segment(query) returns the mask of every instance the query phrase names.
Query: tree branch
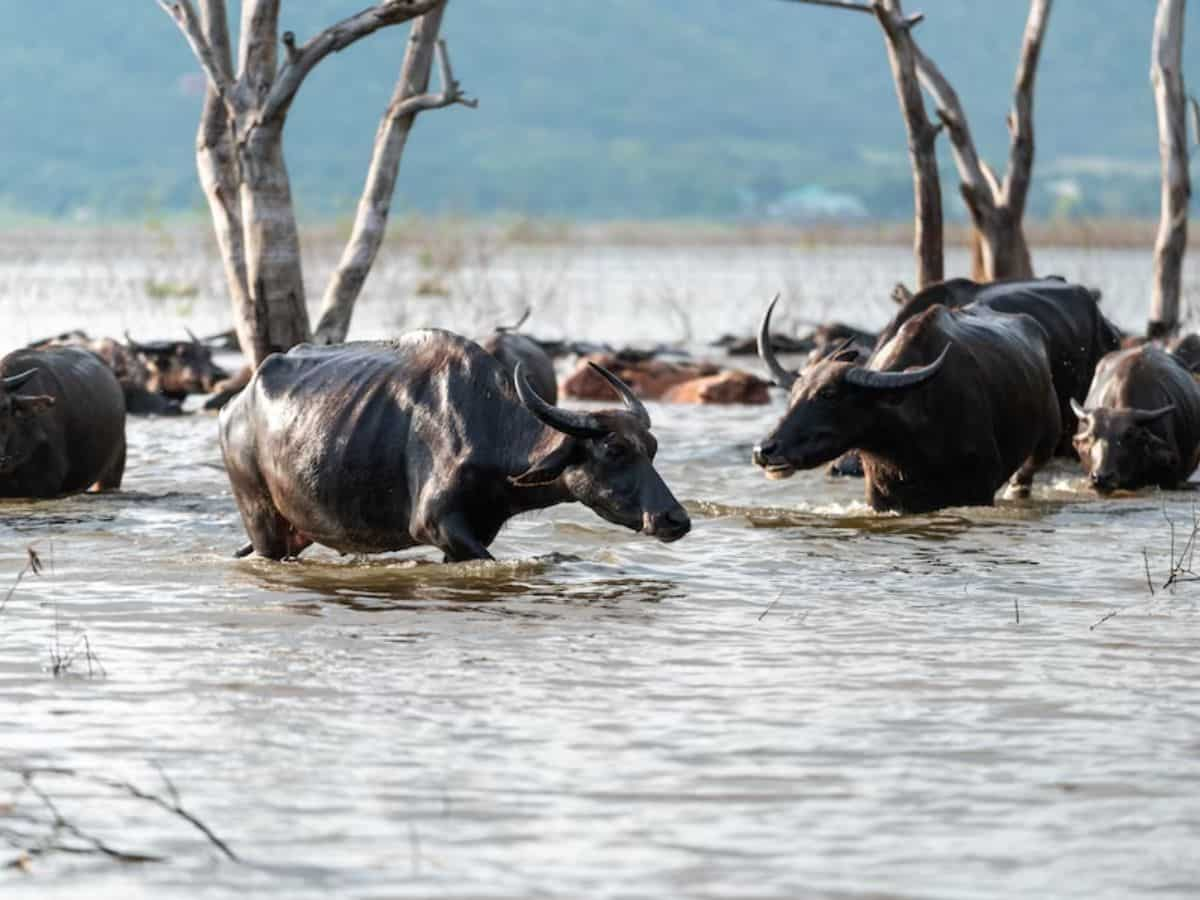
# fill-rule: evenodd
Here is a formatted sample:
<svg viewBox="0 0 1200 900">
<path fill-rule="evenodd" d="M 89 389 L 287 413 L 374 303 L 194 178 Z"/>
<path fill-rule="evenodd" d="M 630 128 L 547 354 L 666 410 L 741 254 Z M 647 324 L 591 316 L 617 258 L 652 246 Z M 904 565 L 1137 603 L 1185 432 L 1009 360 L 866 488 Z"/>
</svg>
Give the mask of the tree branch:
<svg viewBox="0 0 1200 900">
<path fill-rule="evenodd" d="M 238 69 L 238 88 L 242 95 L 242 103 L 247 108 L 257 108 L 267 95 L 275 78 L 277 63 L 277 37 L 280 0 L 244 0 L 242 7 L 241 29 Z"/>
<path fill-rule="evenodd" d="M 915 44 L 900 7 L 900 0 L 874 0 L 872 9 L 884 33 L 896 90 L 907 131 L 914 186 L 914 247 L 917 263 L 917 278 L 918 290 L 943 279 L 943 219 L 940 182 L 935 151 L 935 141 L 939 129 L 933 126 L 926 113 L 916 70 Z"/>
<path fill-rule="evenodd" d="M 159 6 L 174 19 L 193 51 L 208 79 L 210 86 L 233 115 L 233 84 L 227 68 L 223 68 L 214 49 L 205 37 L 201 22 L 189 0 L 156 0 Z"/>
<path fill-rule="evenodd" d="M 445 7 L 444 3 L 422 17 L 414 24 L 395 91 L 378 129 L 370 165 L 350 237 L 324 295 L 321 314 L 314 336 L 317 343 L 338 343 L 346 339 L 354 305 L 383 241 L 400 164 L 408 136 L 419 112 L 459 104 L 475 107 L 478 101 L 467 98 L 454 76 L 445 43 L 438 35 Z M 434 57 L 438 60 L 442 85 L 440 93 L 428 93 Z"/>
<path fill-rule="evenodd" d="M 785 2 L 804 3 L 871 14 L 875 13 L 872 4 L 863 0 L 785 0 Z M 900 20 L 901 27 L 911 28 L 923 21 L 924 14 L 919 12 Z"/>
<path fill-rule="evenodd" d="M 1011 137 L 1008 164 L 1001 192 L 1004 204 L 1017 221 L 1022 217 L 1030 183 L 1034 156 L 1033 102 L 1035 79 L 1052 0 L 1032 0 L 1023 39 L 1014 92 L 1014 105 L 1008 119 Z"/>
<path fill-rule="evenodd" d="M 1187 97 L 1182 71 L 1186 0 L 1159 0 L 1155 19 L 1151 59 L 1151 80 L 1154 91 L 1158 129 L 1161 176 L 1160 222 L 1155 244 L 1151 306 L 1148 336 L 1152 338 L 1164 337 L 1174 333 L 1179 326 L 1184 256 L 1186 252 L 1191 187 L 1188 162 Z"/>
<path fill-rule="evenodd" d="M 473 108 L 478 108 L 478 100 L 466 96 L 458 81 L 454 79 L 444 39 L 438 39 L 434 49 L 439 65 L 442 89 L 439 93 L 425 93 L 392 101 L 385 115 L 390 119 L 397 119 L 407 116 L 412 116 L 420 112 L 458 104 Z"/>
<path fill-rule="evenodd" d="M 286 111 L 303 81 L 315 66 L 332 53 L 340 51 L 382 28 L 403 23 L 444 5 L 444 0 L 382 0 L 380 2 L 327 28 L 296 49 L 294 56 L 287 61 L 280 71 L 264 102 L 259 119 L 266 121 Z"/>
<path fill-rule="evenodd" d="M 994 213 L 996 184 L 993 177 L 978 156 L 965 112 L 955 90 L 936 65 L 912 40 L 917 76 L 936 104 L 938 117 L 945 126 L 951 143 L 952 152 L 959 174 L 963 196 L 973 217 L 978 221 Z"/>
</svg>

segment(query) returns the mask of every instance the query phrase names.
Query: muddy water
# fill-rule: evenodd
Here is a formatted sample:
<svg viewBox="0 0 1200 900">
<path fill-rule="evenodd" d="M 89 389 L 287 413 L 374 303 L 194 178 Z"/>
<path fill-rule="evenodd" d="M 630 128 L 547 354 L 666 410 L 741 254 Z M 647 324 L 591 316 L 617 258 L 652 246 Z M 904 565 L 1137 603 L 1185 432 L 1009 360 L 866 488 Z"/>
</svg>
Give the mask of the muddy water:
<svg viewBox="0 0 1200 900">
<path fill-rule="evenodd" d="M 212 418 L 131 422 L 131 461 L 122 493 L 0 506 L 0 568 L 7 586 L 34 545 L 45 567 L 21 580 L 0 618 L 0 863 L 17 856 L 11 832 L 44 835 L 45 806 L 18 786 L 17 769 L 54 765 L 163 793 L 162 769 L 187 807 L 244 860 L 230 863 L 188 823 L 86 778 L 37 777 L 65 819 L 118 850 L 168 857 L 165 862 L 126 865 L 91 855 L 45 854 L 27 872 L 0 870 L 0 893 L 25 897 L 329 896 L 650 897 L 1194 897 L 1200 888 L 1200 584 L 1160 589 L 1170 572 L 1170 524 L 1178 556 L 1192 527 L 1194 493 L 1152 491 L 1097 501 L 1067 466 L 1043 475 L 1032 500 L 924 517 L 874 516 L 861 502 L 861 485 L 805 472 L 786 482 L 766 482 L 748 464 L 749 448 L 781 409 L 653 408 L 663 474 L 695 516 L 692 535 L 665 547 L 564 506 L 513 521 L 493 547 L 500 563 L 441 566 L 426 551 L 360 560 L 318 550 L 289 565 L 229 559 L 243 537 L 221 468 Z M 435 310 L 411 300 L 403 317 L 463 315 L 462 330 L 478 330 L 546 279 L 547 325 L 594 322 L 599 336 L 640 338 L 690 318 L 693 339 L 751 324 L 773 281 L 792 285 L 793 315 L 834 313 L 873 325 L 896 271 L 907 271 L 903 250 L 766 248 L 694 250 L 607 249 L 528 251 L 461 278 L 490 285 L 492 306 L 455 296 Z M 213 261 L 203 253 L 156 257 L 158 243 L 132 240 L 101 253 L 75 245 L 56 269 L 39 246 L 12 239 L 0 261 L 8 344 L 83 321 L 97 332 L 135 324 L 158 336 L 186 319 L 207 328 L 223 322 Z M 1146 266 L 1136 254 L 1055 253 L 1058 270 L 1103 284 L 1116 315 L 1136 315 Z M 401 314 L 393 296 L 420 274 L 418 264 L 398 259 L 364 302 L 361 333 L 384 333 Z M 150 275 L 202 286 L 186 311 L 140 293 Z M 676 293 L 656 306 L 647 293 L 669 283 Z M 55 678 L 52 655 L 70 662 Z"/>
</svg>

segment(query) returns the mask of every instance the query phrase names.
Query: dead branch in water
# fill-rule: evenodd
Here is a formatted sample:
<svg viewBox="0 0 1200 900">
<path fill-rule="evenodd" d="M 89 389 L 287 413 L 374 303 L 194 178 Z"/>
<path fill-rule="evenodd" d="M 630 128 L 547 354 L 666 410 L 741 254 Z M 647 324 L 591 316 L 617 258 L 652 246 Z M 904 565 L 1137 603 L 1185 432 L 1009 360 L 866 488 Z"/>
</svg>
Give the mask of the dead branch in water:
<svg viewBox="0 0 1200 900">
<path fill-rule="evenodd" d="M 239 857 L 208 825 L 184 807 L 178 789 L 162 769 L 155 765 L 165 785 L 165 795 L 145 790 L 130 782 L 83 773 L 74 769 L 54 767 L 32 767 L 16 771 L 22 782 L 14 800 L 0 806 L 0 838 L 20 853 L 5 864 L 5 868 L 28 869 L 33 859 L 55 853 L 103 856 L 122 863 L 164 862 L 169 858 L 152 853 L 119 849 L 66 817 L 49 792 L 36 781 L 40 777 L 72 779 L 101 787 L 153 805 L 187 823 L 200 833 L 229 860 L 240 863 Z M 39 806 L 34 810 L 21 810 L 21 794 L 27 791 L 37 799 Z"/>
<path fill-rule="evenodd" d="M 28 545 L 26 549 L 27 559 L 25 566 L 20 570 L 0 605 L 0 612 L 3 612 L 25 575 L 29 573 L 40 575 L 43 568 L 40 557 L 32 545 Z"/>
<path fill-rule="evenodd" d="M 1167 576 L 1157 591 L 1164 592 L 1179 584 L 1200 581 L 1200 574 L 1194 569 L 1194 559 L 1200 539 L 1200 513 L 1194 503 L 1192 510 L 1192 525 L 1189 533 L 1177 555 L 1176 525 L 1166 510 L 1165 500 L 1160 510 L 1168 529 L 1168 561 L 1170 566 Z M 1153 601 L 1157 596 L 1151 571 L 1148 550 L 1144 548 L 1142 553 L 1147 587 Z M 1089 630 L 1094 630 L 1123 611 L 1126 607 L 1120 607 L 1107 613 L 1090 626 Z"/>
</svg>

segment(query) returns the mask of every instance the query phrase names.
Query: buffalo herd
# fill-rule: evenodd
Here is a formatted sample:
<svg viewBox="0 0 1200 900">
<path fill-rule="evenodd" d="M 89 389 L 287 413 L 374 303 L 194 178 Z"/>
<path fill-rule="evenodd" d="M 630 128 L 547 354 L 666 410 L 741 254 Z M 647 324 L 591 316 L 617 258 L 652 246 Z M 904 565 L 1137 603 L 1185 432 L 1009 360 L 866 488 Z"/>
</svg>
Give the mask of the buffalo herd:
<svg viewBox="0 0 1200 900">
<path fill-rule="evenodd" d="M 447 561 L 491 559 L 488 548 L 509 517 L 563 503 L 580 502 L 606 520 L 666 542 L 689 532 L 691 519 L 653 466 L 657 448 L 644 398 L 696 403 L 764 403 L 771 384 L 787 390 L 787 410 L 753 449 L 752 460 L 772 479 L 829 464 L 835 473 L 863 475 L 867 502 L 874 510 L 916 514 L 950 506 L 990 505 L 1003 486 L 1010 497 L 1028 496 L 1035 473 L 1055 455 L 1077 458 L 1092 488 L 1099 493 L 1184 484 L 1200 463 L 1200 338 L 1192 334 L 1165 348 L 1128 338 L 1101 313 L 1098 293 L 1057 278 L 985 284 L 954 278 L 913 294 L 898 292 L 899 309 L 878 336 L 837 324 L 821 326 L 803 340 L 771 334 L 772 300 L 753 343 L 773 380 L 707 363 L 593 345 L 551 345 L 520 332 L 522 321 L 474 341 L 441 329 L 414 331 L 392 341 L 297 347 L 268 357 L 254 372 L 231 377 L 214 362 L 212 341 L 120 341 L 71 332 L 38 342 L 0 359 L 0 497 L 48 498 L 86 490 L 119 489 L 125 468 L 125 415 L 176 415 L 191 393 L 231 398 L 219 415 L 219 447 L 249 541 L 237 554 L 289 559 L 315 543 L 346 553 L 376 553 L 423 545 L 439 548 Z M 562 408 L 552 355 L 570 350 L 585 357 L 561 388 L 569 396 L 619 399 L 620 407 L 584 411 Z M 731 338 L 722 341 L 731 354 L 745 351 L 748 342 Z M 787 354 L 802 361 L 794 370 L 780 359 Z"/>
</svg>

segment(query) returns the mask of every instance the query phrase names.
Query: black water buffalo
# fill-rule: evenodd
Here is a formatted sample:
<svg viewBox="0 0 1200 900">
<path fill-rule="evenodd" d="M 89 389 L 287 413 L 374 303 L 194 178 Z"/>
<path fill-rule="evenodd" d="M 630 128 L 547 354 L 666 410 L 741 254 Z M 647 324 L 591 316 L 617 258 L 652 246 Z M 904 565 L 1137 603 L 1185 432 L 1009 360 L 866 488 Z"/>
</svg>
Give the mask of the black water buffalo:
<svg viewBox="0 0 1200 900">
<path fill-rule="evenodd" d="M 478 344 L 443 330 L 411 332 L 395 341 L 323 347 L 304 345 L 266 358 L 247 387 L 220 415 L 220 442 L 231 485 L 249 537 L 254 552 L 275 559 L 297 554 L 313 541 L 344 552 L 385 552 L 424 544 L 439 547 L 448 561 L 491 558 L 486 548 L 511 516 L 565 502 L 581 501 L 607 520 L 670 542 L 688 533 L 691 520 L 652 466 L 657 447 L 644 406 L 615 375 L 608 378 L 627 408 L 589 413 L 567 411 L 545 402 L 533 390 L 520 367 L 514 379 Z"/>
<path fill-rule="evenodd" d="M 1084 407 L 1076 404 L 1075 413 L 1080 418 L 1075 443 L 1082 465 L 1093 487 L 1101 493 L 1150 485 L 1173 487 L 1187 480 L 1200 462 L 1200 389 L 1189 370 L 1179 359 L 1151 344 L 1111 353 L 1100 362 Z"/>
<path fill-rule="evenodd" d="M 1194 374 L 1200 371 L 1200 333 L 1192 332 L 1174 339 L 1168 343 L 1169 352 Z"/>
<path fill-rule="evenodd" d="M 1059 436 L 1060 422 L 1041 326 L 1028 316 L 1000 314 L 986 308 L 952 310 L 935 305 L 902 325 L 890 341 L 876 351 L 866 366 L 857 365 L 855 350 L 836 353 L 799 374 L 783 369 L 769 348 L 769 328 L 773 302 L 761 321 L 762 358 L 778 381 L 790 389 L 788 412 L 774 430 L 753 450 L 753 460 L 771 477 L 782 477 L 829 462 L 851 449 L 859 449 L 865 471 L 867 500 L 874 509 L 921 512 L 954 505 L 991 505 L 996 490 L 1011 477 L 1015 494 L 1027 495 L 1035 470 L 1051 457 Z"/>
<path fill-rule="evenodd" d="M 0 497 L 47 498 L 94 488 L 98 490 L 120 488 L 125 462 L 125 409 L 122 391 L 110 369 L 93 353 L 79 348 L 66 347 L 41 350 L 18 350 L 0 359 Z"/>
<path fill-rule="evenodd" d="M 1070 400 L 1081 401 L 1086 395 L 1096 367 L 1102 356 L 1120 347 L 1121 333 L 1099 310 L 1096 291 L 1052 277 L 1042 279 L 981 284 L 964 278 L 952 279 L 925 288 L 906 301 L 879 337 L 877 347 L 883 347 L 910 318 L 935 305 L 957 308 L 969 306 L 984 307 L 1003 313 L 1029 315 L 1043 328 L 1063 429 L 1056 451 L 1057 455 L 1075 457 L 1072 442 L 1076 421 Z"/>
<path fill-rule="evenodd" d="M 535 392 L 548 403 L 553 404 L 558 401 L 558 388 L 556 375 L 552 359 L 539 343 L 518 331 L 531 314 L 528 307 L 517 323 L 511 326 L 498 326 L 491 335 L 477 341 L 487 352 L 497 359 L 511 376 L 520 365 Z"/>
<path fill-rule="evenodd" d="M 126 333 L 126 344 L 110 338 L 91 338 L 85 331 L 73 330 L 29 344 L 30 349 L 73 346 L 87 349 L 99 356 L 114 373 L 124 393 L 127 412 L 134 415 L 178 415 L 182 413 L 182 400 L 189 394 L 210 392 L 216 388 L 216 382 L 229 376 L 212 361 L 212 349 L 189 333 L 190 341 L 161 341 L 142 343 L 132 340 Z"/>
<path fill-rule="evenodd" d="M 187 341 L 164 341 L 142 342 L 133 340 L 127 332 L 125 336 L 129 348 L 143 360 L 147 373 L 147 388 L 153 393 L 158 393 L 172 400 L 181 401 L 189 395 L 212 393 L 217 383 L 228 378 L 229 374 L 214 362 L 212 348 L 189 331 Z"/>
</svg>

